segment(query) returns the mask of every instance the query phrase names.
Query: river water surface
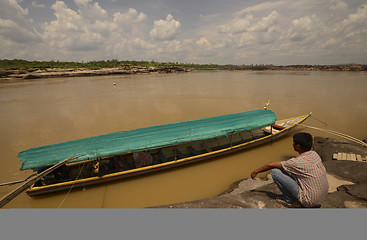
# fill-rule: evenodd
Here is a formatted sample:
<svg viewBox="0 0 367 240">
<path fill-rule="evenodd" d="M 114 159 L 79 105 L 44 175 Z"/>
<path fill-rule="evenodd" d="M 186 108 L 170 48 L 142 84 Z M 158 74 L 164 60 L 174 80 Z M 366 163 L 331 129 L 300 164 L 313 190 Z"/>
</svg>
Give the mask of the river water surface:
<svg viewBox="0 0 367 240">
<path fill-rule="evenodd" d="M 274 111 L 279 119 L 312 113 L 313 117 L 304 123 L 308 125 L 339 131 L 361 139 L 367 137 L 367 74 L 363 72 L 308 72 L 198 71 L 190 73 L 92 77 L 43 79 L 31 80 L 3 80 L 0 84 L 0 149 L 1 153 L 0 168 L 0 183 L 24 179 L 32 173 L 31 171 L 19 171 L 21 164 L 17 157 L 18 152 L 26 149 L 81 138 L 161 124 L 246 111 L 262 108 L 270 96 L 271 100 L 270 109 Z M 292 147 L 292 139 L 290 135 L 275 142 L 245 151 L 162 172 L 100 185 L 92 186 L 69 192 L 61 192 L 32 198 L 23 193 L 7 204 L 6 208 L 140 208 L 200 199 L 215 196 L 228 189 L 233 182 L 247 178 L 252 170 L 270 161 L 280 161 L 296 155 Z M 300 127 L 295 131 L 307 131 L 317 136 L 331 137 L 325 133 Z M 0 196 L 3 196 L 17 186 L 0 186 Z"/>
</svg>

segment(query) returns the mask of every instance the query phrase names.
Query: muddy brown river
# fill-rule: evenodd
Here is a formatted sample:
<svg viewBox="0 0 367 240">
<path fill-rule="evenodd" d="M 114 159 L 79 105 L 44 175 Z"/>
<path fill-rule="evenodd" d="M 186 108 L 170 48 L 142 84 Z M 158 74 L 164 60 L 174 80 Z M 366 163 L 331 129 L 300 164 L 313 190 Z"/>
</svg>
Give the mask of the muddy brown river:
<svg viewBox="0 0 367 240">
<path fill-rule="evenodd" d="M 173 122 L 233 113 L 263 108 L 268 98 L 272 98 L 269 109 L 274 111 L 279 119 L 312 113 L 313 117 L 307 120 L 304 124 L 338 131 L 360 139 L 367 138 L 367 72 L 340 72 L 212 71 L 198 71 L 190 73 L 92 77 L 43 79 L 31 80 L 1 80 L 0 85 L 0 183 L 26 179 L 33 171 L 19 171 L 21 164 L 17 157 L 18 152 L 26 149 L 91 136 Z M 292 139 L 290 135 L 272 143 L 241 152 L 208 160 L 191 165 L 152 174 L 74 190 L 70 192 L 62 192 L 31 198 L 24 192 L 7 204 L 4 208 L 140 208 L 200 199 L 215 196 L 228 189 L 233 182 L 247 178 L 252 170 L 269 161 L 280 161 L 296 155 L 292 148 Z M 295 131 L 307 131 L 317 136 L 335 137 L 319 131 L 300 127 Z M 0 187 L 1 198 L 18 185 Z"/>
</svg>

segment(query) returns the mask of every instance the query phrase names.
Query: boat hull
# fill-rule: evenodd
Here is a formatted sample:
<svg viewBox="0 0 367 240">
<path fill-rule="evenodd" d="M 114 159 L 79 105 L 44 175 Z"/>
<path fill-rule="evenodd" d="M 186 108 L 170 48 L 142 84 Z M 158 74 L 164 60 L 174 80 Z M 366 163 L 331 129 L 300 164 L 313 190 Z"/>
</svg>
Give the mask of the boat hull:
<svg viewBox="0 0 367 240">
<path fill-rule="evenodd" d="M 101 176 L 97 176 L 58 183 L 42 186 L 32 187 L 26 192 L 30 196 L 35 196 L 66 190 L 94 185 L 136 176 L 146 174 L 184 165 L 224 155 L 231 153 L 240 151 L 273 141 L 291 132 L 299 124 L 305 121 L 311 114 L 288 119 L 277 121 L 274 126 L 283 125 L 281 130 L 275 130 L 275 128 L 269 126 L 269 129 L 263 129 L 269 131 L 268 135 L 254 139 L 238 144 L 230 144 L 230 146 L 215 150 L 202 153 L 196 155 L 173 160 L 166 162 L 143 167 L 106 174 Z"/>
</svg>

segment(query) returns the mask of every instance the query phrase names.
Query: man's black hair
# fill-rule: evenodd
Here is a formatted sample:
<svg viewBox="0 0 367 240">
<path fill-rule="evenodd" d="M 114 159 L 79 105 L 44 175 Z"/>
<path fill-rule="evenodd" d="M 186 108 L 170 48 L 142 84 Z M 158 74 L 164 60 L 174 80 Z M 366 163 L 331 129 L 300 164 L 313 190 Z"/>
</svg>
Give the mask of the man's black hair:
<svg viewBox="0 0 367 240">
<path fill-rule="evenodd" d="M 302 149 L 304 152 L 309 151 L 311 150 L 313 143 L 313 138 L 311 134 L 303 132 L 299 133 L 297 133 L 293 135 L 293 141 L 295 144 L 299 144 Z"/>
</svg>

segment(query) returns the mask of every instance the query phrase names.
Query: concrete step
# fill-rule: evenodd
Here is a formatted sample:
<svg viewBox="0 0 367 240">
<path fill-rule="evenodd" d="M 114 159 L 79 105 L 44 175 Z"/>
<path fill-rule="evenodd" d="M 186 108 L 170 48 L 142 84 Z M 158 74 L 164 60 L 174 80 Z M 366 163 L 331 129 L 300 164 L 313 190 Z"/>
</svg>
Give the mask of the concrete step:
<svg viewBox="0 0 367 240">
<path fill-rule="evenodd" d="M 338 152 L 333 154 L 333 160 L 339 160 L 352 161 L 367 162 L 367 156 L 362 156 L 358 154 L 350 153 L 346 153 Z"/>
</svg>

